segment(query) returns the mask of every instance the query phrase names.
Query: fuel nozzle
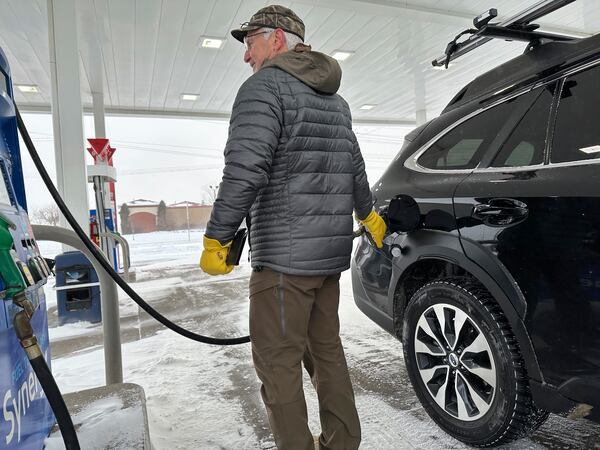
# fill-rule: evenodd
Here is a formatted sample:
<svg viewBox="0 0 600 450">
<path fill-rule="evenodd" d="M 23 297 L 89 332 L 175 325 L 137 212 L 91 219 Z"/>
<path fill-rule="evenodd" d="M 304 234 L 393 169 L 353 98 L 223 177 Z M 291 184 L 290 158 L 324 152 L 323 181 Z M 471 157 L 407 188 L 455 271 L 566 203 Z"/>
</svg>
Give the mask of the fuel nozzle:
<svg viewBox="0 0 600 450">
<path fill-rule="evenodd" d="M 30 282 L 26 281 L 26 275 L 29 274 L 28 278 L 31 276 L 28 270 L 24 272 L 25 265 L 19 260 L 13 248 L 13 238 L 8 228 L 15 228 L 15 225 L 8 219 L 0 214 L 0 276 L 4 282 L 5 290 L 5 296 L 13 299 L 13 303 L 23 309 L 23 315 L 28 320 L 33 316 L 35 309 L 32 304 L 27 298 L 25 294 L 25 290 L 27 286 L 32 284 L 33 280 Z"/>
<path fill-rule="evenodd" d="M 8 228 L 15 228 L 14 224 L 4 216 L 0 215 L 0 275 L 4 282 L 6 297 L 13 297 L 26 289 L 27 285 L 11 251 L 13 251 L 13 238 Z"/>
</svg>

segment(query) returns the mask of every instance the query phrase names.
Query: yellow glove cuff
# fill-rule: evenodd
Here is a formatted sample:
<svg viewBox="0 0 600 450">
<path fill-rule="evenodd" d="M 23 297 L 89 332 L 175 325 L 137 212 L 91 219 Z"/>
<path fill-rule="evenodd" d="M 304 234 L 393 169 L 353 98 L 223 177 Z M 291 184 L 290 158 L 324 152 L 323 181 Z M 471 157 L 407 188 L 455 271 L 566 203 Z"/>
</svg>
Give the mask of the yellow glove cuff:
<svg viewBox="0 0 600 450">
<path fill-rule="evenodd" d="M 230 247 L 232 243 L 232 241 L 228 241 L 227 243 L 223 244 L 221 244 L 218 240 L 210 238 L 204 235 L 203 240 L 204 248 L 207 250 L 217 250 Z"/>
<path fill-rule="evenodd" d="M 378 215 L 375 210 L 372 210 L 366 218 L 362 220 L 359 219 L 359 222 L 368 227 L 374 223 L 377 219 Z"/>
<path fill-rule="evenodd" d="M 381 216 L 373 209 L 368 216 L 364 219 L 358 221 L 366 227 L 369 233 L 373 239 L 375 243 L 378 248 L 383 248 L 383 239 L 387 230 L 387 226 Z"/>
<path fill-rule="evenodd" d="M 204 246 L 204 250 L 202 253 L 200 261 L 200 268 L 209 275 L 223 275 L 232 271 L 234 267 L 233 265 L 227 265 L 226 261 L 228 253 L 232 243 L 232 241 L 222 244 L 217 240 L 204 236 L 203 240 Z"/>
</svg>

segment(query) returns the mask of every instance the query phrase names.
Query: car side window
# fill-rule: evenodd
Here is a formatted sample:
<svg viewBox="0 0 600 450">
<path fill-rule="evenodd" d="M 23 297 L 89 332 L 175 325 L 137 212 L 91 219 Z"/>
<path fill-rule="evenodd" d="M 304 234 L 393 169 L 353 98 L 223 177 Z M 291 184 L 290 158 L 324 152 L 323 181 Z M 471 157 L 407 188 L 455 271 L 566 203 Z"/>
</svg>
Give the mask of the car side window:
<svg viewBox="0 0 600 450">
<path fill-rule="evenodd" d="M 441 138 L 424 152 L 418 159 L 418 164 L 426 168 L 437 170 L 448 170 L 473 169 L 477 166 L 509 116 L 515 109 L 515 102 L 508 101 L 480 113 L 456 127 Z"/>
<path fill-rule="evenodd" d="M 491 167 L 522 167 L 541 164 L 543 161 L 546 139 L 548 120 L 554 94 L 555 83 L 524 95 L 533 96 L 531 105 L 509 135 L 492 162 Z"/>
<path fill-rule="evenodd" d="M 600 92 L 598 80 L 600 76 L 600 66 L 596 66 L 571 76 L 566 79 L 562 89 L 556 121 L 550 161 L 556 163 L 600 159 L 600 127 L 597 122 L 600 114 Z"/>
</svg>

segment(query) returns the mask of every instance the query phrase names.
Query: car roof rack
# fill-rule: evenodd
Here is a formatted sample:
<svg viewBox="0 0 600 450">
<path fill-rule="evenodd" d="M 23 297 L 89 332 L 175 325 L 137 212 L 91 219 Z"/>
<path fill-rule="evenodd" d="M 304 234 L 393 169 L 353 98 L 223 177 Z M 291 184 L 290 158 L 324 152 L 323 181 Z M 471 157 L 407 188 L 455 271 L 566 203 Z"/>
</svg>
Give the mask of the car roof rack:
<svg viewBox="0 0 600 450">
<path fill-rule="evenodd" d="M 491 9 L 473 19 L 474 28 L 470 28 L 462 32 L 449 42 L 443 55 L 432 61 L 434 67 L 447 67 L 450 62 L 495 38 L 506 40 L 524 41 L 529 43 L 526 51 L 548 42 L 563 41 L 572 41 L 578 39 L 571 36 L 535 31 L 539 26 L 531 22 L 569 4 L 577 0 L 542 0 L 501 23 L 490 23 L 498 14 L 496 9 Z M 461 37 L 468 34 L 472 35 L 463 42 L 457 42 Z"/>
</svg>

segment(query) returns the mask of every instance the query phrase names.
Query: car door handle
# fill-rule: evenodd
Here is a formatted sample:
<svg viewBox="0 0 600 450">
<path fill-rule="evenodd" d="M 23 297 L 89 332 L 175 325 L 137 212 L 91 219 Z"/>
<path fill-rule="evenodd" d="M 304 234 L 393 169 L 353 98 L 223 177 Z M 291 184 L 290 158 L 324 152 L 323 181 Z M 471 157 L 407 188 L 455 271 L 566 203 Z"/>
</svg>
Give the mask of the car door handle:
<svg viewBox="0 0 600 450">
<path fill-rule="evenodd" d="M 519 207 L 504 207 L 494 206 L 486 204 L 482 204 L 480 205 L 476 205 L 473 209 L 473 217 L 478 218 L 483 218 L 492 216 L 505 215 L 509 215 L 519 217 L 521 217 L 527 214 L 527 210 L 523 208 Z"/>
<path fill-rule="evenodd" d="M 472 216 L 473 218 L 481 220 L 486 224 L 492 226 L 504 226 L 518 222 L 525 219 L 528 215 L 528 206 L 522 201 L 506 198 L 496 198 L 490 200 L 486 203 L 478 204 L 473 207 Z"/>
</svg>

